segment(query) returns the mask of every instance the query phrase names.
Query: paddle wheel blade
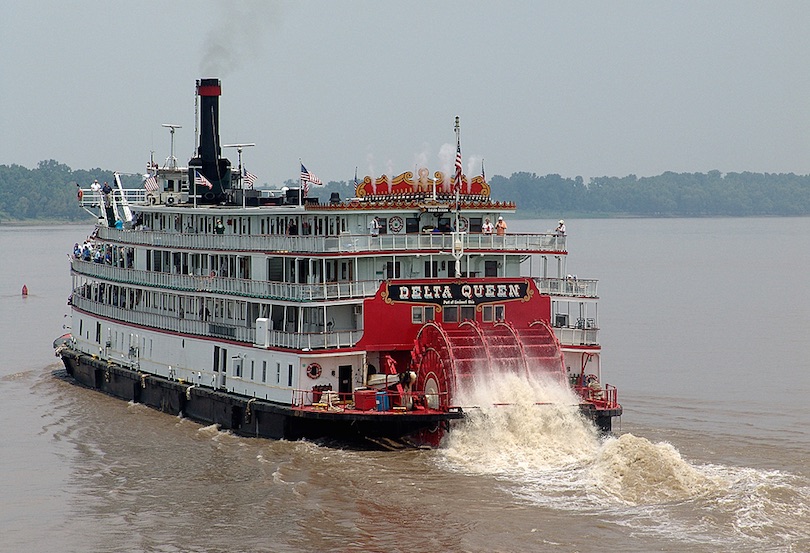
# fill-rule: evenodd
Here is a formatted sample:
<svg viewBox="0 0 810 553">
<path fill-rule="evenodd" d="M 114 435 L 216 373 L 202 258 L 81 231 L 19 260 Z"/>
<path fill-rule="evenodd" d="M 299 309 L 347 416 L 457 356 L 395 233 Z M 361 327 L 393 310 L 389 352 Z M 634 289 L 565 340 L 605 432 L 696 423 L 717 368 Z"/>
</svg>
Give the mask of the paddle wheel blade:
<svg viewBox="0 0 810 553">
<path fill-rule="evenodd" d="M 538 322 L 525 329 L 517 330 L 509 324 L 502 322 L 484 327 L 468 320 L 453 328 L 445 328 L 434 322 L 425 324 L 418 332 L 411 355 L 411 370 L 416 373 L 415 389 L 424 393 L 428 406 L 437 409 L 447 409 L 458 400 L 459 391 L 473 384 L 478 376 L 496 377 L 501 374 L 513 373 L 528 376 L 549 376 L 560 382 L 565 382 L 565 372 L 562 353 L 557 339 L 552 330 L 547 324 Z"/>
</svg>

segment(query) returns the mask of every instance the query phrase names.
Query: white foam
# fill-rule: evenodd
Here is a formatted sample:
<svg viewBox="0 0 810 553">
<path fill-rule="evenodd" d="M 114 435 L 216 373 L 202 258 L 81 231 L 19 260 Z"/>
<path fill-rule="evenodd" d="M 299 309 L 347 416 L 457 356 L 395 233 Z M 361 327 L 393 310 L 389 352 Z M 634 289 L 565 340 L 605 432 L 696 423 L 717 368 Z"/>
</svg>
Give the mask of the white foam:
<svg viewBox="0 0 810 553">
<path fill-rule="evenodd" d="M 665 442 L 656 443 L 632 434 L 600 439 L 593 425 L 580 415 L 573 393 L 563 385 L 508 375 L 501 375 L 476 383 L 473 389 L 464 391 L 463 401 L 478 408 L 467 409 L 468 417 L 446 437 L 438 454 L 446 470 L 490 477 L 502 483 L 503 489 L 526 501 L 554 509 L 592 513 L 638 531 L 695 543 L 721 543 L 750 547 L 765 543 L 810 543 L 810 482 L 783 472 L 689 462 L 672 445 Z"/>
</svg>

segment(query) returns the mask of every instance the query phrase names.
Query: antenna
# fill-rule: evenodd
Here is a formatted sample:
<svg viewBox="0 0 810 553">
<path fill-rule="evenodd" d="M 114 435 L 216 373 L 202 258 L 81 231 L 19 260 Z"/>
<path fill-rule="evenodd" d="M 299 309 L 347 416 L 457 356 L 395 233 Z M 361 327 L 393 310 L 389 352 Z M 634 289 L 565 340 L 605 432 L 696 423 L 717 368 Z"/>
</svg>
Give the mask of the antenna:
<svg viewBox="0 0 810 553">
<path fill-rule="evenodd" d="M 173 124 L 162 124 L 162 126 L 170 129 L 171 141 L 170 156 L 166 160 L 164 167 L 167 167 L 174 170 L 177 166 L 177 160 L 174 154 L 174 142 L 175 130 L 182 127 L 181 125 Z"/>
<path fill-rule="evenodd" d="M 243 174 L 242 167 L 242 151 L 244 148 L 251 147 L 255 146 L 255 143 L 239 143 L 235 144 L 230 144 L 222 145 L 222 148 L 236 148 L 238 153 L 238 170 L 240 178 L 240 186 Z"/>
<path fill-rule="evenodd" d="M 238 153 L 238 163 L 239 185 L 242 190 L 242 202 L 244 208 L 245 206 L 246 199 L 244 191 L 243 178 L 244 178 L 242 164 L 242 150 L 247 147 L 251 147 L 255 146 L 255 143 L 239 143 L 235 144 L 230 144 L 222 145 L 223 148 L 236 148 Z"/>
</svg>

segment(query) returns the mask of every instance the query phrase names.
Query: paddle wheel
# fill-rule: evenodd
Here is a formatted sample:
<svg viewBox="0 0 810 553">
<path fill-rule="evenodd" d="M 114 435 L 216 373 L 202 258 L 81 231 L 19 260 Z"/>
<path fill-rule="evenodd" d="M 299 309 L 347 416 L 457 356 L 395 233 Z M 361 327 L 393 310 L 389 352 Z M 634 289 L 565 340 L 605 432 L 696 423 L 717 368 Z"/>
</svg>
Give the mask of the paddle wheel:
<svg viewBox="0 0 810 553">
<path fill-rule="evenodd" d="M 433 322 L 425 324 L 418 332 L 411 355 L 411 370 L 416 373 L 415 389 L 423 392 L 428 408 L 447 410 L 453 403 L 458 391 L 473 383 L 476 377 L 508 373 L 549 376 L 561 382 L 565 382 L 565 370 L 559 343 L 551 328 L 543 321 L 536 321 L 526 328 L 518 329 L 506 322 L 500 322 L 484 327 L 472 321 L 466 321 L 453 328 L 445 328 Z"/>
</svg>

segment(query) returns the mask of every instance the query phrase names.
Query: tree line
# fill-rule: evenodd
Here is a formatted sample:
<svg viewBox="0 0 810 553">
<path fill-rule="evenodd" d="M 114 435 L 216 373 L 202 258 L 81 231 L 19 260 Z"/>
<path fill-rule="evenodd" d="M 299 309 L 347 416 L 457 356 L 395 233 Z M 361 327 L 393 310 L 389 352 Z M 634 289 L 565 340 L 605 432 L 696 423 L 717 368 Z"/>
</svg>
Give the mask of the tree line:
<svg viewBox="0 0 810 553">
<path fill-rule="evenodd" d="M 489 180 L 493 199 L 516 201 L 519 216 L 601 216 L 690 217 L 717 216 L 793 216 L 810 215 L 810 175 L 710 171 L 706 173 L 682 173 L 666 172 L 658 176 L 592 177 L 587 182 L 581 177 L 565 177 L 555 174 L 540 176 L 533 173 L 517 172 L 508 177 L 496 175 Z M 61 222 L 87 221 L 87 214 L 79 208 L 76 196 L 77 183 L 86 189 L 93 180 L 113 182 L 113 171 L 100 169 L 76 170 L 52 160 L 46 160 L 31 169 L 18 165 L 0 165 L 0 222 L 46 221 Z M 344 199 L 354 195 L 354 184 L 352 180 L 332 181 L 321 187 L 312 187 L 309 195 L 318 196 L 321 202 L 328 202 L 332 193 L 336 192 Z M 138 175 L 123 175 L 122 182 L 126 188 L 142 187 L 142 177 Z M 286 181 L 285 186 L 298 186 L 298 181 Z"/>
</svg>

